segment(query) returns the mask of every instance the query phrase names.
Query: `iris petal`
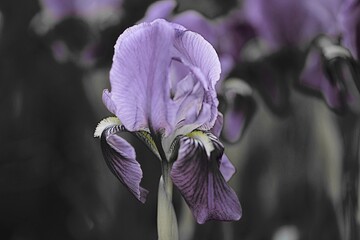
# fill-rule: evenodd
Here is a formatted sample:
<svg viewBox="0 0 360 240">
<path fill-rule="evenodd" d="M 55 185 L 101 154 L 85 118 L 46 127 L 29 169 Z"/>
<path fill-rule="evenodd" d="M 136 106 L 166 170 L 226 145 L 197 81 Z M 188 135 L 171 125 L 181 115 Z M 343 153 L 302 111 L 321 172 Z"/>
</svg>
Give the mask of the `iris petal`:
<svg viewBox="0 0 360 240">
<path fill-rule="evenodd" d="M 110 73 L 110 79 L 112 90 L 107 94 L 111 100 L 112 104 L 109 104 L 110 101 L 103 101 L 110 111 L 115 104 L 116 108 L 114 114 L 117 115 L 128 131 L 137 131 L 146 128 L 152 128 L 157 131 L 164 130 L 171 131 L 171 126 L 169 126 L 167 119 L 167 102 L 170 97 L 169 84 L 167 80 L 168 68 L 170 64 L 171 58 L 169 49 L 172 45 L 175 34 L 174 28 L 172 24 L 167 23 L 163 20 L 158 20 L 151 23 L 145 23 L 139 24 L 127 29 L 119 37 L 115 46 L 115 53 L 113 59 L 113 64 Z"/>
<path fill-rule="evenodd" d="M 224 147 L 217 137 L 215 135 L 208 133 L 207 132 L 207 137 L 209 138 L 213 145 L 216 153 L 218 157 L 216 157 L 216 159 L 220 158 L 220 164 L 219 169 L 224 178 L 227 183 L 234 174 L 235 174 L 236 170 L 234 166 L 224 152 Z"/>
<path fill-rule="evenodd" d="M 118 178 L 120 182 L 124 184 L 128 189 L 139 201 L 143 203 L 145 202 L 148 191 L 140 186 L 140 184 L 142 177 L 142 171 L 139 164 L 136 160 L 136 154 L 134 148 L 126 141 L 122 138 L 115 134 L 126 129 L 121 125 L 117 125 L 106 128 L 101 135 L 101 146 L 104 157 L 107 164 L 110 169 L 114 175 Z"/>
<path fill-rule="evenodd" d="M 192 211 L 198 223 L 202 224 L 209 220 L 223 220 L 228 221 L 235 220 L 239 220 L 241 216 L 241 207 L 238 199 L 235 193 L 227 184 L 219 169 L 221 154 L 215 147 L 209 156 L 206 144 L 196 138 L 188 137 L 184 137 L 179 140 L 179 149 L 177 159 L 174 163 L 171 172 L 171 176 L 173 181 L 188 204 Z"/>
<path fill-rule="evenodd" d="M 202 107 L 196 116 L 196 120 L 192 122 L 207 130 L 211 129 L 215 122 L 217 117 L 217 111 L 218 101 L 216 95 L 215 86 L 220 77 L 221 69 L 218 57 L 213 47 L 199 34 L 189 31 L 183 31 L 178 34 L 174 44 L 176 51 L 174 52 L 175 56 L 180 59 L 182 63 L 190 69 L 192 78 L 196 79 L 195 87 L 198 81 L 201 83 L 201 89 L 203 90 Z"/>
</svg>

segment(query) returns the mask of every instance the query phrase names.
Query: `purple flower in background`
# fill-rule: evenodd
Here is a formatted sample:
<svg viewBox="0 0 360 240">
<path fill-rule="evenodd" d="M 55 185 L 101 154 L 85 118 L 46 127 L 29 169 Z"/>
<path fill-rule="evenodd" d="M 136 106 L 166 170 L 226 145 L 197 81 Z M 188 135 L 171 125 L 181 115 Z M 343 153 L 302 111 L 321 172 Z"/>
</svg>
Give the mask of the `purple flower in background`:
<svg viewBox="0 0 360 240">
<path fill-rule="evenodd" d="M 116 117 L 105 119 L 98 126 L 94 136 L 100 137 L 105 160 L 114 174 L 133 194 L 139 201 L 144 202 L 148 191 L 140 186 L 142 172 L 139 164 L 136 160 L 135 152 L 132 146 L 115 133 L 123 131 L 128 131 L 140 138 L 154 153 L 161 160 L 163 165 L 172 165 L 169 175 L 191 209 L 198 223 L 203 223 L 208 220 L 238 220 L 241 216 L 241 209 L 239 201 L 235 193 L 226 183 L 235 171 L 234 167 L 223 153 L 224 148 L 215 135 L 219 134 L 222 119 L 217 109 L 218 104 L 215 87 L 220 75 L 220 63 L 214 48 L 201 36 L 184 28 L 183 26 L 160 19 L 155 21 L 138 24 L 126 30 L 117 40 L 110 76 L 111 91 L 105 90 L 103 94 L 103 101 L 106 106 Z"/>
<path fill-rule="evenodd" d="M 353 59 L 350 51 L 340 45 L 332 39 L 325 36 L 320 36 L 314 43 L 307 56 L 304 68 L 299 78 L 300 84 L 310 88 L 319 92 L 322 94 L 327 104 L 333 109 L 341 112 L 355 101 L 356 101 L 354 97 L 359 94 L 353 91 L 355 87 L 354 84 L 358 84 L 360 75 L 357 63 Z"/>
<path fill-rule="evenodd" d="M 252 88 L 245 82 L 239 79 L 227 79 L 222 85 L 221 93 L 224 100 L 224 115 L 223 119 L 224 125 L 221 135 L 223 139 L 230 143 L 234 143 L 238 141 L 241 137 L 255 111 L 256 107 L 252 92 L 253 92 Z"/>
<path fill-rule="evenodd" d="M 340 1 L 336 0 L 325 1 L 323 0 L 304 0 L 300 1 L 296 0 L 245 0 L 244 7 L 246 18 L 256 30 L 259 37 L 266 42 L 271 49 L 277 49 L 286 46 L 296 46 L 308 43 L 319 34 L 325 32 L 334 32 L 335 15 L 333 10 Z"/>
<path fill-rule="evenodd" d="M 322 94 L 327 104 L 334 110 L 342 111 L 357 101 L 355 96 L 359 94 L 354 92 L 355 84 L 360 90 L 359 76 L 359 67 L 353 57 L 357 58 L 357 41 L 359 33 L 360 13 L 360 7 L 359 2 L 350 0 L 346 1 L 333 0 L 329 1 L 321 0 L 311 2 L 314 9 L 318 10 L 313 12 L 313 15 L 317 14 L 322 23 L 323 31 L 326 35 L 322 35 L 314 40 L 310 46 L 309 52 L 307 56 L 304 68 L 299 79 L 301 84 Z M 337 40 L 340 37 L 342 41 Z M 348 49 L 344 48 L 343 46 L 348 47 Z"/>
</svg>

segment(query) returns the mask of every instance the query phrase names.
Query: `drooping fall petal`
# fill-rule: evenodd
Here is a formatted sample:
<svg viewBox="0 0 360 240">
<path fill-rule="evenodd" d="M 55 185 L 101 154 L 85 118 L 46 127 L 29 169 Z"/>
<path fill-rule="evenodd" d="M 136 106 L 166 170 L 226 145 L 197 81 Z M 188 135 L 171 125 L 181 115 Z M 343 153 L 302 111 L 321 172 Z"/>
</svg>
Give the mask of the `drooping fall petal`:
<svg viewBox="0 0 360 240">
<path fill-rule="evenodd" d="M 223 220 L 228 221 L 235 220 L 239 220 L 241 216 L 241 207 L 238 199 L 235 193 L 227 184 L 219 168 L 222 152 L 220 153 L 212 143 L 205 133 L 194 138 L 185 136 L 179 140 L 179 149 L 177 158 L 173 165 L 171 172 L 171 176 L 173 181 L 188 204 L 192 211 L 198 223 L 202 224 L 209 220 Z"/>
<path fill-rule="evenodd" d="M 136 160 L 136 154 L 134 148 L 125 140 L 117 135 L 115 133 L 125 130 L 123 126 L 119 125 L 115 125 L 107 128 L 102 132 L 101 137 L 101 146 L 104 158 L 108 166 L 112 172 L 128 189 L 137 199 L 143 203 L 145 202 L 148 191 L 140 186 L 140 184 L 142 177 L 142 171 L 139 164 Z"/>
</svg>

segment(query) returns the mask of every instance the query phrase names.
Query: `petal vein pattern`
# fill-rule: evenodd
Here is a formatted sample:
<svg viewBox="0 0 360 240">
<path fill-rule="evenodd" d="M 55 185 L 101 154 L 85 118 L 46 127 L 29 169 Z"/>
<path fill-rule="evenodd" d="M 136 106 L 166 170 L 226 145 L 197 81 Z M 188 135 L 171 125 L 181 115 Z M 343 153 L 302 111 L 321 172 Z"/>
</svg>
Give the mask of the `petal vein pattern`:
<svg viewBox="0 0 360 240">
<path fill-rule="evenodd" d="M 202 142 L 194 138 L 187 137 L 183 137 L 180 141 L 178 156 L 176 161 L 174 162 L 171 174 L 173 181 L 188 204 L 192 211 L 198 223 L 201 224 L 209 220 L 225 220 L 223 221 L 239 220 L 241 216 L 241 207 L 238 199 L 235 193 L 227 184 L 220 170 L 220 159 L 223 153 L 216 150 L 212 151 L 211 155 L 209 158 Z"/>
<path fill-rule="evenodd" d="M 174 37 L 173 30 L 169 25 L 158 22 L 140 24 L 126 30 L 119 38 L 115 46 L 115 54 L 113 58 L 113 64 L 110 73 L 110 80 L 112 89 L 110 96 L 116 107 L 116 114 L 129 131 L 136 131 L 151 127 L 157 130 L 169 128 L 166 115 L 166 99 L 169 99 L 169 84 L 166 78 L 169 64 L 171 59 L 168 51 L 164 51 L 164 48 L 169 48 Z"/>
</svg>

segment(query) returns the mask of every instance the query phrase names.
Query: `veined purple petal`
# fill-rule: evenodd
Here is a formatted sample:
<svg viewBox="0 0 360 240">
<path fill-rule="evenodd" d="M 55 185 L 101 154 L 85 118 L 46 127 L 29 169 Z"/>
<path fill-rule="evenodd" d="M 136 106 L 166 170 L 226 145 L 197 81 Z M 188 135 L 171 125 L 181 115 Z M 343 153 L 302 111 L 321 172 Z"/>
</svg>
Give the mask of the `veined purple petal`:
<svg viewBox="0 0 360 240">
<path fill-rule="evenodd" d="M 215 89 L 215 85 L 220 78 L 221 68 L 218 57 L 213 47 L 200 35 L 190 31 L 183 31 L 178 33 L 174 46 L 176 50 L 175 53 L 175 57 L 181 59 L 181 62 L 190 69 L 192 77 L 201 83 L 201 87 L 204 91 L 203 98 L 202 96 L 203 104 L 202 109 L 205 110 L 199 112 L 198 120 L 196 120 L 199 126 L 207 130 L 211 129 L 214 124 L 217 117 L 217 110 L 218 102 Z"/>
<path fill-rule="evenodd" d="M 116 115 L 129 131 L 138 131 L 146 128 L 169 135 L 177 129 L 186 127 L 187 133 L 200 126 L 209 130 L 214 124 L 217 114 L 217 107 L 218 103 L 214 87 L 219 78 L 220 72 L 220 63 L 215 51 L 211 45 L 198 34 L 188 31 L 182 26 L 160 19 L 152 22 L 139 24 L 128 29 L 120 36 L 115 46 L 115 53 L 110 73 L 111 91 L 105 90 L 103 96 L 103 100 L 108 109 Z"/>
<path fill-rule="evenodd" d="M 124 184 L 128 189 L 139 201 L 143 203 L 145 202 L 148 191 L 140 186 L 140 184 L 142 177 L 142 171 L 139 164 L 136 160 L 136 154 L 134 148 L 126 141 L 122 138 L 115 134 L 126 129 L 121 125 L 117 125 L 106 128 L 101 135 L 101 146 L 104 157 L 107 164 L 110 169 L 114 175 L 118 178 L 120 182 Z"/>
<path fill-rule="evenodd" d="M 222 174 L 219 169 L 220 161 L 222 154 L 215 147 L 209 156 L 206 144 L 198 139 L 189 137 L 184 137 L 179 140 L 179 149 L 177 158 L 173 165 L 171 172 L 171 176 L 173 181 L 188 204 L 194 215 L 198 223 L 202 224 L 209 220 L 224 220 L 226 221 L 239 220 L 241 216 L 241 207 L 238 199 L 235 193 L 227 184 Z"/>
<path fill-rule="evenodd" d="M 167 104 L 170 98 L 170 86 L 167 80 L 168 70 L 171 60 L 171 49 L 175 36 L 175 31 L 172 25 L 162 20 L 149 23 L 143 23 L 129 28 L 119 37 L 115 46 L 115 53 L 113 59 L 113 64 L 110 73 L 111 92 L 107 93 L 109 101 L 104 102 L 110 111 L 112 106 L 116 106 L 114 114 L 119 118 L 126 128 L 132 131 L 137 131 L 146 128 L 152 128 L 158 131 L 162 129 L 172 131 L 167 119 Z"/>
</svg>

